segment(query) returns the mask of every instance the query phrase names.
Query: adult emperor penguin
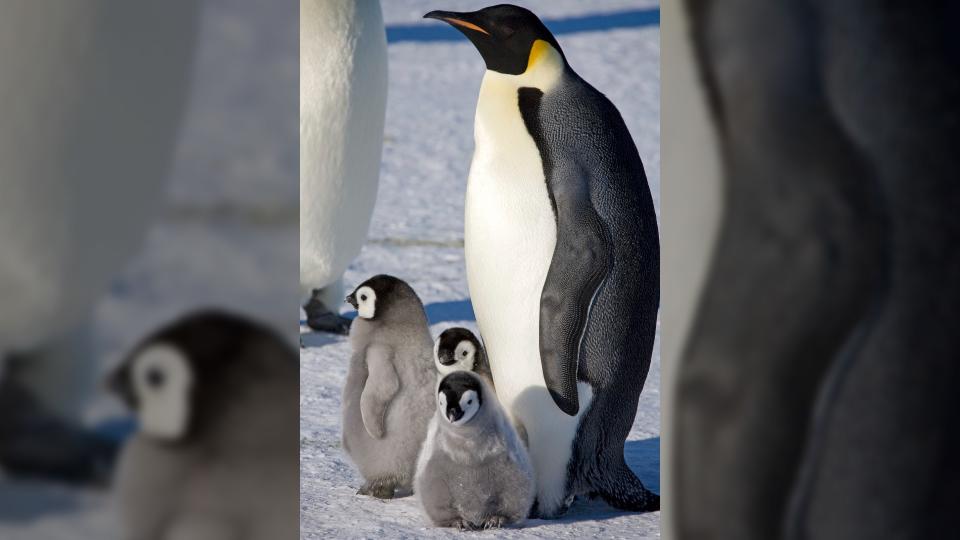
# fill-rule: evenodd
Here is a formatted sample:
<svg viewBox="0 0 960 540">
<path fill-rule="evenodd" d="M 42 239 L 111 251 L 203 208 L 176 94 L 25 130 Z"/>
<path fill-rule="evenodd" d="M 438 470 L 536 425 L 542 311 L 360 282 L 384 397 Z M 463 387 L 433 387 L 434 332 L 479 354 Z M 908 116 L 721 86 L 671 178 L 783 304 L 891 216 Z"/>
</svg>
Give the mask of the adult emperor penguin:
<svg viewBox="0 0 960 540">
<path fill-rule="evenodd" d="M 140 430 L 125 445 L 115 477 L 114 494 L 119 504 L 125 538 L 282 539 L 298 538 L 299 486 L 299 373 L 297 353 L 283 337 L 253 321 L 221 311 L 200 311 L 176 320 L 140 342 L 110 378 L 110 385 L 136 413 Z"/>
<path fill-rule="evenodd" d="M 466 194 L 465 243 L 468 282 L 479 328 L 484 338 L 499 399 L 526 429 L 537 478 L 537 514 L 543 518 L 559 516 L 578 494 L 597 494 L 616 508 L 638 511 L 657 510 L 660 498 L 646 489 L 625 462 L 623 451 L 650 363 L 659 302 L 659 243 L 655 211 L 638 151 L 615 105 L 571 70 L 556 39 L 532 12 L 512 5 L 499 5 L 468 13 L 434 11 L 425 16 L 449 22 L 475 44 L 486 64 L 475 120 L 475 149 Z"/>
<path fill-rule="evenodd" d="M 386 41 L 380 5 L 377 0 L 344 1 L 300 0 L 300 279 L 302 295 L 310 298 L 304 306 L 308 325 L 316 330 L 347 334 L 350 321 L 337 314 L 344 294 L 342 276 L 350 262 L 358 255 L 366 237 L 376 197 L 379 176 L 387 93 L 387 62 Z"/>
<path fill-rule="evenodd" d="M 9 471 L 85 482 L 97 475 L 104 442 L 79 428 L 78 419 L 99 370 L 90 346 L 89 322 L 96 302 L 106 291 L 110 280 L 139 248 L 158 209 L 176 145 L 178 128 L 186 106 L 200 10 L 198 0 L 178 0 L 160 3 L 93 0 L 82 2 L 5 2 L 0 23 L 0 186 L 0 362 L 0 465 Z"/>
</svg>

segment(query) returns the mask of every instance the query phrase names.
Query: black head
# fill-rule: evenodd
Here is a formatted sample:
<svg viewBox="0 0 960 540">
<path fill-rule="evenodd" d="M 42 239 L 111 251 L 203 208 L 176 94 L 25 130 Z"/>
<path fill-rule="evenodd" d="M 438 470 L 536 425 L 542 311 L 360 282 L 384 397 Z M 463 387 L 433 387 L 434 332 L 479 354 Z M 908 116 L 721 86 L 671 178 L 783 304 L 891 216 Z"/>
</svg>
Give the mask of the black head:
<svg viewBox="0 0 960 540">
<path fill-rule="evenodd" d="M 524 73 L 527 69 L 535 42 L 539 40 L 546 42 L 562 55 L 562 50 L 554 37 L 537 16 L 527 9 L 507 4 L 501 4 L 473 12 L 432 11 L 424 17 L 446 21 L 464 34 L 476 47 L 485 61 L 487 69 L 505 74 L 516 75 Z"/>
<path fill-rule="evenodd" d="M 238 316 L 211 309 L 188 315 L 165 326 L 145 339 L 132 350 L 107 380 L 108 386 L 137 414 L 141 431 L 157 439 L 169 442 L 186 440 L 208 423 L 215 420 L 222 407 L 236 397 L 239 385 L 261 380 L 278 370 L 295 374 L 297 366 L 295 352 L 280 336 L 262 326 Z M 266 363 L 276 362 L 278 356 L 289 365 L 273 365 L 268 369 Z"/>
<path fill-rule="evenodd" d="M 443 378 L 439 384 L 437 398 L 438 408 L 446 420 L 454 425 L 463 425 L 470 421 L 482 407 L 484 398 L 482 381 L 474 374 L 466 371 L 456 371 Z"/>
<path fill-rule="evenodd" d="M 444 330 L 437 339 L 436 350 L 436 360 L 440 366 L 448 367 L 463 366 L 461 369 L 474 370 L 479 354 L 482 350 L 480 341 L 470 330 L 460 327 L 455 327 Z"/>
<path fill-rule="evenodd" d="M 360 284 L 345 300 L 356 309 L 360 318 L 370 320 L 401 320 L 405 318 L 411 321 L 425 320 L 422 303 L 416 293 L 405 281 L 390 275 L 381 274 L 373 277 Z"/>
</svg>

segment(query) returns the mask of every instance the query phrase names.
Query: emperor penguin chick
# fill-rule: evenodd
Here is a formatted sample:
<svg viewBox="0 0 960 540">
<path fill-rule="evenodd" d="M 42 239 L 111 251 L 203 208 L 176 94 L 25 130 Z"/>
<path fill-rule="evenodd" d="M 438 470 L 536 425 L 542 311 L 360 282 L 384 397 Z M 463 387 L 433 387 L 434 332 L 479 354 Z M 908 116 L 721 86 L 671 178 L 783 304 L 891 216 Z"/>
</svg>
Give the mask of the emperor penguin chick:
<svg viewBox="0 0 960 540">
<path fill-rule="evenodd" d="M 438 337 L 434 346 L 434 359 L 439 378 L 458 370 L 471 371 L 481 376 L 489 385 L 494 386 L 488 360 L 484 349 L 478 337 L 468 329 L 461 327 L 454 327 L 444 330 Z"/>
<path fill-rule="evenodd" d="M 239 317 L 215 311 L 205 311 L 186 316 L 144 340 L 111 376 L 110 385 L 136 413 L 140 429 L 124 447 L 115 477 L 114 495 L 119 502 L 124 539 L 199 538 L 214 540 L 244 537 L 255 540 L 298 538 L 299 486 L 299 369 L 297 353 L 285 338 L 255 323 Z"/>
<path fill-rule="evenodd" d="M 354 351 L 343 393 L 343 446 L 366 481 L 357 493 L 387 499 L 408 494 L 411 490 L 417 459 L 434 406 L 432 393 L 436 380 L 432 356 L 432 342 L 423 305 L 413 289 L 405 282 L 392 276 L 378 275 L 362 283 L 346 300 L 358 310 L 358 316 L 351 326 L 350 339 Z"/>
<path fill-rule="evenodd" d="M 479 376 L 469 371 L 456 371 L 442 378 L 437 391 L 437 408 L 418 462 L 415 490 L 427 516 L 434 525 L 464 529 L 483 529 L 496 528 L 523 520 L 528 514 L 534 499 L 534 473 L 528 454 L 491 387 Z"/>
</svg>

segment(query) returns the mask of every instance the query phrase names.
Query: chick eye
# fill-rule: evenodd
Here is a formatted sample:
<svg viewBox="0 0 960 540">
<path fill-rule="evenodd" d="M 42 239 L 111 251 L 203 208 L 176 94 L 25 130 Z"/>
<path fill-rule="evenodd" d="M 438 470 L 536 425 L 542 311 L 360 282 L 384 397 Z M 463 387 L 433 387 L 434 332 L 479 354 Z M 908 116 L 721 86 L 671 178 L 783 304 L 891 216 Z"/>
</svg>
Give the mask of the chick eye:
<svg viewBox="0 0 960 540">
<path fill-rule="evenodd" d="M 467 403 L 469 405 L 471 405 L 473 402 L 472 398 L 471 400 L 470 398 Z"/>
<path fill-rule="evenodd" d="M 360 299 L 362 300 L 360 301 L 365 301 L 367 300 L 367 296 L 365 295 L 361 295 Z"/>
<path fill-rule="evenodd" d="M 158 388 L 162 386 L 165 381 L 165 377 L 163 372 L 157 369 L 150 369 L 146 374 L 146 381 L 149 386 L 153 388 Z"/>
<path fill-rule="evenodd" d="M 463 351 L 462 354 L 463 357 L 465 357 L 469 354 L 468 353 L 467 351 Z"/>
</svg>

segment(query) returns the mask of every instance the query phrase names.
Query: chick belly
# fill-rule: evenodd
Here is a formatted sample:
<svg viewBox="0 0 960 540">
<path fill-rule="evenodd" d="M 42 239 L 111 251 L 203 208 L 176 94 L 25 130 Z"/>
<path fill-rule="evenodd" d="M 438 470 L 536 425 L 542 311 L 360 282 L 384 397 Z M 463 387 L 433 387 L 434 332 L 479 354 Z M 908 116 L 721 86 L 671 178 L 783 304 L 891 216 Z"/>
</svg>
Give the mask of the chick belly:
<svg viewBox="0 0 960 540">
<path fill-rule="evenodd" d="M 567 469 L 579 418 L 566 415 L 555 405 L 546 388 L 539 353 L 539 320 L 540 298 L 556 243 L 556 225 L 542 173 L 538 178 L 494 173 L 475 164 L 468 183 L 465 244 L 468 282 L 478 325 L 488 353 L 498 398 L 505 408 L 526 430 L 537 483 L 537 495 L 541 511 L 548 515 L 561 510 L 565 496 Z M 588 406 L 591 393 L 589 385 L 580 383 L 581 412 Z M 511 167 L 500 167 L 504 172 Z"/>
</svg>

